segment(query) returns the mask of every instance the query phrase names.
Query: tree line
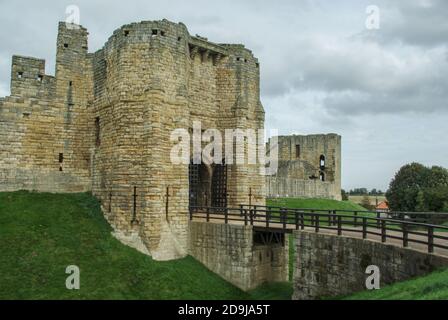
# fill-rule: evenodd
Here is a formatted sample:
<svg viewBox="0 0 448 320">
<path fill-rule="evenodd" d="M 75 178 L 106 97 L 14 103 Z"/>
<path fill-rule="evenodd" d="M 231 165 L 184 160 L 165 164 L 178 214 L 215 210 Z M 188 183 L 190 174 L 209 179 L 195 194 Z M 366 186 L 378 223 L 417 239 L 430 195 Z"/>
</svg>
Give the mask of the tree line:
<svg viewBox="0 0 448 320">
<path fill-rule="evenodd" d="M 343 189 L 341 190 L 342 200 L 349 200 L 349 196 L 384 196 L 385 193 L 382 191 L 374 188 L 370 190 L 366 188 L 355 188 L 348 191 L 347 191 Z"/>
</svg>

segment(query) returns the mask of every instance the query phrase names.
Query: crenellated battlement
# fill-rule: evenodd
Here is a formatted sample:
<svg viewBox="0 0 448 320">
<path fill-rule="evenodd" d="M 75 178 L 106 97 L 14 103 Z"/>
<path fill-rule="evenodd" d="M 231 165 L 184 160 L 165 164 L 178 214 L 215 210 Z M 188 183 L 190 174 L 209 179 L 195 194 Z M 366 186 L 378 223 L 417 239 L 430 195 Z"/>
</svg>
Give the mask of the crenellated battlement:
<svg viewBox="0 0 448 320">
<path fill-rule="evenodd" d="M 28 57 L 15 55 L 12 57 L 11 78 L 11 96 L 30 97 L 36 97 L 43 96 L 54 84 L 54 77 L 45 74 L 45 60 L 32 57 Z"/>
</svg>

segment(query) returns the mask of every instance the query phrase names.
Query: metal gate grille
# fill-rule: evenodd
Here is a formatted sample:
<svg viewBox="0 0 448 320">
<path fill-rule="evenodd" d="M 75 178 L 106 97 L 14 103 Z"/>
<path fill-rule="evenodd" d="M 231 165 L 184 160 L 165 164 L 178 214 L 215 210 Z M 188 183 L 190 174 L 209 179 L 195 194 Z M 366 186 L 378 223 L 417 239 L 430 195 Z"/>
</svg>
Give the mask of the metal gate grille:
<svg viewBox="0 0 448 320">
<path fill-rule="evenodd" d="M 224 164 L 216 164 L 213 171 L 211 191 L 212 195 L 212 204 L 211 202 L 212 207 L 225 208 L 227 207 L 227 166 Z"/>
<path fill-rule="evenodd" d="M 199 191 L 200 177 L 199 173 L 200 169 L 200 165 L 198 164 L 190 164 L 189 167 L 189 205 L 192 206 L 198 206 L 199 204 Z"/>
</svg>

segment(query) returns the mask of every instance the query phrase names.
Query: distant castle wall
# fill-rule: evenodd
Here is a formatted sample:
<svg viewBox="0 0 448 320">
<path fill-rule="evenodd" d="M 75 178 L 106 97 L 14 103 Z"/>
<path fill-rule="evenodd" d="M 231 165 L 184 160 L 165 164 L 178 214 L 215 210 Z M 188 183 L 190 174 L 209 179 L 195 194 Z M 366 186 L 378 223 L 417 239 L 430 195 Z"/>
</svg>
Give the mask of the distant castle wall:
<svg viewBox="0 0 448 320">
<path fill-rule="evenodd" d="M 266 183 L 267 197 L 271 198 L 282 197 L 289 198 L 287 197 L 296 198 L 318 198 L 339 200 L 337 191 L 333 182 L 323 182 L 315 180 L 311 181 L 299 179 L 267 176 L 266 179 Z"/>
<path fill-rule="evenodd" d="M 267 197 L 323 198 L 341 200 L 341 136 L 334 134 L 321 134 L 300 136 L 302 135 L 282 136 L 278 137 L 278 152 L 279 158 L 277 174 L 266 177 Z"/>
</svg>

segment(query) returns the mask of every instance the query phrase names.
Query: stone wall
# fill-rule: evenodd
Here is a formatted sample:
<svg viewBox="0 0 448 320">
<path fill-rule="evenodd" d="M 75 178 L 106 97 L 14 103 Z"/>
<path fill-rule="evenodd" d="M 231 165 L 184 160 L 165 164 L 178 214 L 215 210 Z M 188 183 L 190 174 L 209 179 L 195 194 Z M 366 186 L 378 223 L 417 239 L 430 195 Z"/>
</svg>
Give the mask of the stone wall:
<svg viewBox="0 0 448 320">
<path fill-rule="evenodd" d="M 89 121 L 86 116 L 87 100 L 89 93 L 88 66 L 84 65 L 87 55 L 87 31 L 81 27 L 70 31 L 64 23 L 60 23 L 57 43 L 56 70 L 56 77 L 45 74 L 45 60 L 13 55 L 11 71 L 11 95 L 0 100 L 0 191 L 10 191 L 22 189 L 51 192 L 77 192 L 90 190 L 92 184 L 89 173 L 91 143 L 93 134 L 88 125 Z"/>
<path fill-rule="evenodd" d="M 319 198 L 340 200 L 341 198 L 335 190 L 335 184 L 332 182 L 324 182 L 316 180 L 306 180 L 282 177 L 278 177 L 266 176 L 266 196 L 270 198 L 282 197 L 289 198 L 287 197 L 296 198 Z"/>
<path fill-rule="evenodd" d="M 318 134 L 316 135 L 301 135 L 281 136 L 277 137 L 278 141 L 278 169 L 277 173 L 267 178 L 267 193 L 269 197 L 282 197 L 325 198 L 341 200 L 341 136 L 334 134 Z"/>
<path fill-rule="evenodd" d="M 377 265 L 380 270 L 380 286 L 382 287 L 388 284 L 409 279 L 413 277 L 424 275 L 439 268 L 448 267 L 448 258 L 383 243 L 341 236 L 321 234 L 299 230 L 294 232 L 296 257 L 293 277 L 294 285 L 293 299 L 301 300 L 340 296 L 366 290 L 365 283 L 367 276 L 365 272 L 368 265 Z"/>
<path fill-rule="evenodd" d="M 252 289 L 266 282 L 283 282 L 288 281 L 288 241 L 286 236 L 285 242 L 285 246 L 279 245 L 258 245 L 254 243 L 254 231 L 252 226 L 242 226 L 190 221 L 189 226 L 189 253 L 209 269 L 236 286 L 245 291 Z"/>
</svg>

